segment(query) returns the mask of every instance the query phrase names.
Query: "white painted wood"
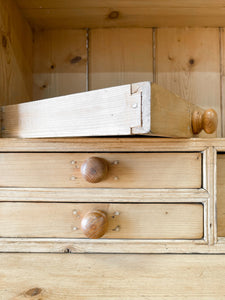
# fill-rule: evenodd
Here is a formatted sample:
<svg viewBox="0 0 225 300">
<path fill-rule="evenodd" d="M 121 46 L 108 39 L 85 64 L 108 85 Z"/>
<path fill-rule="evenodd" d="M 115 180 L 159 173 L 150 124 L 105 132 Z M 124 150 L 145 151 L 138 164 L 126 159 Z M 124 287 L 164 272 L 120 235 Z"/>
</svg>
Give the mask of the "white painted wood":
<svg viewBox="0 0 225 300">
<path fill-rule="evenodd" d="M 48 99 L 15 105 L 7 106 L 3 107 L 3 137 L 20 137 L 24 138 L 29 137 L 59 137 L 82 136 L 128 135 L 132 133 L 133 128 L 138 127 L 140 132 L 149 132 L 150 128 L 150 124 L 146 125 L 149 121 L 150 117 L 150 110 L 142 115 L 142 103 L 149 102 L 148 107 L 150 106 L 150 81 L 144 83 L 140 83 L 141 89 L 136 92 L 132 92 L 132 85 L 126 85 L 110 88 Z M 147 121 L 143 121 L 142 118 L 147 116 Z M 144 128 L 140 130 L 143 122 Z M 142 98 L 147 96 L 147 100 Z"/>
</svg>

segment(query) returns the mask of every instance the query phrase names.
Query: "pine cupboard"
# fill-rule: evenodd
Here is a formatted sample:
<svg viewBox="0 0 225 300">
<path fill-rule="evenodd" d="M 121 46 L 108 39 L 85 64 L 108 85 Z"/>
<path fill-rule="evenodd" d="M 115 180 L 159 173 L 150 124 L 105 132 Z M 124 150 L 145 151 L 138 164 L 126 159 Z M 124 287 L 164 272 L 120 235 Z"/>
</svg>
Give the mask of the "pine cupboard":
<svg viewBox="0 0 225 300">
<path fill-rule="evenodd" d="M 0 0 L 0 97 L 1 113 L 0 170 L 0 299 L 139 299 L 143 297 L 150 299 L 223 299 L 225 291 L 224 284 L 225 269 L 224 174 L 225 143 L 224 138 L 224 1 L 155 1 L 151 0 L 103 1 Z M 218 116 L 217 132 L 210 136 L 203 132 L 191 139 L 177 138 L 125 137 L 71 138 L 5 138 L 4 107 L 32 101 L 144 81 L 153 82 L 197 106 L 214 109 Z"/>
</svg>

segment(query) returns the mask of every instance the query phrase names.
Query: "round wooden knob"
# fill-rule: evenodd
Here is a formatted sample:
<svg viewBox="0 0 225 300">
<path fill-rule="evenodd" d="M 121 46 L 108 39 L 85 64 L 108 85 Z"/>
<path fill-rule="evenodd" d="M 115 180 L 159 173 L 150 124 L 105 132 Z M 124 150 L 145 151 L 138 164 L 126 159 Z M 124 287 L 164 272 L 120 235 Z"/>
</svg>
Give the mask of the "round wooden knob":
<svg viewBox="0 0 225 300">
<path fill-rule="evenodd" d="M 97 183 L 103 180 L 106 176 L 108 172 L 108 165 L 107 161 L 101 158 L 95 157 L 89 157 L 81 166 L 81 173 L 84 179 L 89 182 L 92 183 Z"/>
<path fill-rule="evenodd" d="M 97 239 L 101 237 L 106 233 L 108 225 L 108 222 L 106 213 L 100 210 L 96 210 L 94 211 L 88 212 L 82 219 L 81 224 L 81 228 L 84 234 L 89 238 L 93 239 Z"/>
<path fill-rule="evenodd" d="M 207 134 L 211 134 L 216 131 L 218 122 L 218 119 L 216 111 L 212 109 L 208 109 L 202 113 L 201 112 L 197 110 L 193 112 L 192 117 L 192 130 L 194 134 L 199 134 L 203 129 Z"/>
</svg>

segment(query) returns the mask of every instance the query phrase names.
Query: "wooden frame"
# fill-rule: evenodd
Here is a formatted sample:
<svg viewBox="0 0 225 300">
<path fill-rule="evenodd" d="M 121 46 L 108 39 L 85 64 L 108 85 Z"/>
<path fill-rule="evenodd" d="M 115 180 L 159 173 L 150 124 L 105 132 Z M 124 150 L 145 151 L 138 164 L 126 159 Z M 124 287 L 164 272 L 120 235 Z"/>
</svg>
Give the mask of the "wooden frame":
<svg viewBox="0 0 225 300">
<path fill-rule="evenodd" d="M 107 193 L 107 189 L 101 189 L 101 198 L 100 202 L 118 202 L 118 196 L 121 202 L 135 202 L 138 197 L 144 203 L 152 202 L 177 203 L 202 203 L 204 207 L 204 238 L 200 240 L 109 240 L 101 239 L 97 241 L 82 239 L 30 238 L 2 238 L 0 241 L 0 252 L 68 252 L 81 253 L 85 252 L 114 253 L 225 253 L 225 238 L 221 238 L 217 239 L 216 220 L 216 161 L 217 151 L 225 152 L 225 140 L 221 139 L 165 139 L 143 138 L 88 138 L 84 139 L 76 138 L 71 139 L 51 139 L 47 140 L 35 139 L 30 140 L 10 139 L 0 139 L 0 152 L 95 152 L 99 151 L 118 152 L 144 151 L 149 152 L 188 152 L 197 151 L 202 152 L 203 158 L 203 170 L 202 189 L 131 189 L 132 193 L 128 194 L 124 189 L 115 189 L 110 191 L 110 199 Z M 36 202 L 41 201 L 48 201 L 61 202 L 63 197 L 63 202 L 73 202 L 76 195 L 79 196 L 79 201 L 84 202 L 92 202 L 99 201 L 98 192 L 92 189 L 66 189 L 60 188 L 56 190 L 52 188 L 0 188 L 0 201 L 32 201 Z"/>
</svg>

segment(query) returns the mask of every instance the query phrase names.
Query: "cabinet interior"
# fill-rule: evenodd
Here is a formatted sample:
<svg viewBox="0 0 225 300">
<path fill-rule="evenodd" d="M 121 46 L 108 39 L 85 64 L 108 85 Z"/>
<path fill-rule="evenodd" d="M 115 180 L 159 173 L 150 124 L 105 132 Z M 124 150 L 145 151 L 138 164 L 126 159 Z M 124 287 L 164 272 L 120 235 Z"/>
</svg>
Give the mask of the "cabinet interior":
<svg viewBox="0 0 225 300">
<path fill-rule="evenodd" d="M 42 99 L 106 87 L 143 81 L 153 81 L 193 103 L 206 108 L 211 107 L 217 111 L 219 118 L 219 123 L 217 136 L 223 136 L 224 128 L 224 96 L 222 92 L 224 87 L 224 44 L 225 10 L 221 1 L 169 1 L 89 1 L 56 1 L 0 0 L 0 17 L 1 39 L 0 67 L 3 75 L 0 79 L 1 94 L 0 101 L 1 105 L 14 104 L 34 100 Z"/>
</svg>

